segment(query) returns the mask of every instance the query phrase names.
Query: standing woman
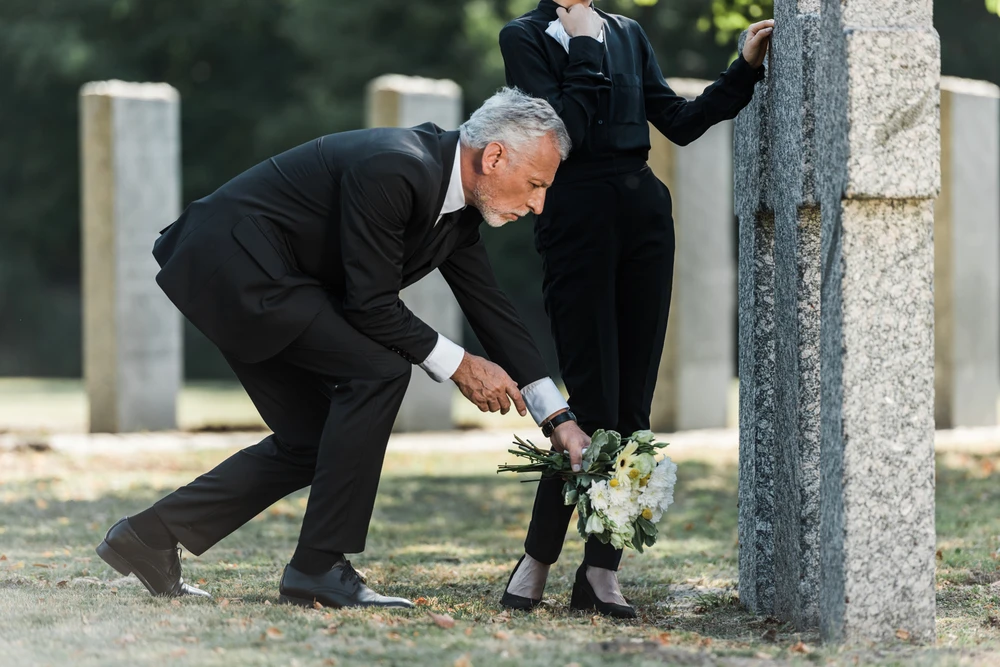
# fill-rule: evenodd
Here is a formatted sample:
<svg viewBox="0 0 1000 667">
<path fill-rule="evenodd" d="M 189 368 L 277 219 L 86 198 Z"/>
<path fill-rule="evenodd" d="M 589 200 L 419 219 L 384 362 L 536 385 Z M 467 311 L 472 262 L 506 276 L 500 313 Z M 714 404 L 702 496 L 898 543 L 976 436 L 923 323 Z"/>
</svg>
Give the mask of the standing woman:
<svg viewBox="0 0 1000 667">
<path fill-rule="evenodd" d="M 536 9 L 504 26 L 499 38 L 508 84 L 549 101 L 565 122 L 574 146 L 569 158 L 561 165 L 535 227 L 535 245 L 543 260 L 543 292 L 563 378 L 570 396 L 571 414 L 588 435 L 601 428 L 628 434 L 649 427 L 649 412 L 667 325 L 675 248 L 670 193 L 645 164 L 650 147 L 647 120 L 675 144 L 688 145 L 721 120 L 733 119 L 751 100 L 756 83 L 764 77 L 763 65 L 774 23 L 768 20 L 752 25 L 742 54 L 698 99 L 689 102 L 675 94 L 665 81 L 645 32 L 634 20 L 596 10 L 589 0 L 541 0 Z M 516 566 L 501 601 L 504 606 L 527 610 L 540 603 L 550 565 L 558 559 L 574 507 L 563 504 L 562 482 L 552 478 L 539 483 L 523 556 Z M 620 592 L 616 573 L 622 552 L 593 538 L 586 542 L 584 560 L 576 574 L 571 605 L 575 609 L 597 609 L 600 613 L 628 619 L 636 615 Z"/>
</svg>

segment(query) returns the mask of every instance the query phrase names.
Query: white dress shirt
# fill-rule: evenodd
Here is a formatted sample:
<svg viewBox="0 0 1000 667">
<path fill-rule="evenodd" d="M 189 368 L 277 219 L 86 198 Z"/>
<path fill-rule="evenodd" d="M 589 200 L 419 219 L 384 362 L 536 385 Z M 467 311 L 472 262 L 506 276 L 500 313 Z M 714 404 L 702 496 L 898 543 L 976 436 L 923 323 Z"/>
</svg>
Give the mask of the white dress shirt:
<svg viewBox="0 0 1000 667">
<path fill-rule="evenodd" d="M 539 425 L 550 415 L 560 410 L 568 408 L 568 404 L 555 384 L 549 376 L 520 389 L 523 398 L 530 414 Z M 433 379 L 438 382 L 445 382 L 455 373 L 464 358 L 465 349 L 439 333 L 437 343 L 425 361 L 419 365 Z M 466 204 L 461 174 L 461 143 L 459 140 L 456 150 L 453 168 L 442 208 L 435 225 L 439 222 L 444 215 L 464 209 Z"/>
<path fill-rule="evenodd" d="M 551 37 L 561 44 L 568 54 L 569 51 L 571 37 L 568 33 L 559 19 L 550 22 L 545 32 Z M 604 30 L 603 26 L 597 40 L 600 44 L 604 42 Z"/>
</svg>

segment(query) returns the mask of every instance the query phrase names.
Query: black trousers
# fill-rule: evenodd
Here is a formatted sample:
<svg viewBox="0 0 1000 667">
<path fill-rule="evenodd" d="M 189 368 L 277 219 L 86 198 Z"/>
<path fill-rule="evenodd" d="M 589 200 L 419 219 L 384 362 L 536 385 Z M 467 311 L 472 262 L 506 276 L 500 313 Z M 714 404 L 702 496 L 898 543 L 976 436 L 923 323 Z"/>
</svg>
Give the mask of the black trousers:
<svg viewBox="0 0 1000 667">
<path fill-rule="evenodd" d="M 669 192 L 647 166 L 605 164 L 590 176 L 550 188 L 543 214 L 536 220 L 536 246 L 543 259 L 545 305 L 556 345 L 561 374 L 570 396 L 569 403 L 583 430 L 591 435 L 597 429 L 612 429 L 626 435 L 649 426 L 649 415 L 667 324 L 670 303 L 675 242 Z M 557 561 L 574 507 L 563 504 L 562 481 L 548 480 L 539 483 L 525 545 L 526 553 L 545 564 Z M 622 552 L 591 538 L 585 543 L 585 564 L 617 570 Z"/>
<path fill-rule="evenodd" d="M 156 513 L 185 548 L 198 556 L 285 495 L 312 485 L 298 543 L 304 547 L 329 552 L 357 553 L 363 552 L 389 435 L 408 384 L 412 364 L 349 326 L 332 301 L 293 344 L 264 363 L 248 364 L 226 357 L 273 435 L 237 453 L 203 475 L 154 504 Z"/>
</svg>

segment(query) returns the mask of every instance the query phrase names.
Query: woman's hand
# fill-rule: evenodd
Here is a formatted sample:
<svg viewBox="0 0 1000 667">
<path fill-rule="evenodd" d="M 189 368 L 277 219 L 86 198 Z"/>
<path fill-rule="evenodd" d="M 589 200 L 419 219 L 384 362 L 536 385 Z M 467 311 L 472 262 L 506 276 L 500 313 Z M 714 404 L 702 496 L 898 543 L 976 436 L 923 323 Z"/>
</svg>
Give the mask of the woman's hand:
<svg viewBox="0 0 1000 667">
<path fill-rule="evenodd" d="M 773 19 L 759 22 L 749 25 L 747 37 L 743 49 L 743 56 L 747 63 L 756 69 L 762 66 L 769 46 L 775 23 Z"/>
<path fill-rule="evenodd" d="M 570 37 L 587 36 L 597 39 L 600 35 L 603 25 L 603 20 L 592 7 L 592 6 L 581 4 L 574 5 L 568 10 L 562 7 L 556 8 L 557 15 L 564 28 Z"/>
</svg>

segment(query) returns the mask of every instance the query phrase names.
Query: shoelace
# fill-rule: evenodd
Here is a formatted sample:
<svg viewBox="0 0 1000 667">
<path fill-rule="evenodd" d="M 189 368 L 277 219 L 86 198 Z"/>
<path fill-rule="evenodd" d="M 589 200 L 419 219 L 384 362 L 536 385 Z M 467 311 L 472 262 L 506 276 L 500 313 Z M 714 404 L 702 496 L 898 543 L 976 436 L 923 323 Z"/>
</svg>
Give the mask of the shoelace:
<svg viewBox="0 0 1000 667">
<path fill-rule="evenodd" d="M 340 579 L 342 583 L 346 583 L 349 579 L 355 583 L 366 583 L 366 579 L 354 569 L 349 560 L 345 559 Z"/>
</svg>

